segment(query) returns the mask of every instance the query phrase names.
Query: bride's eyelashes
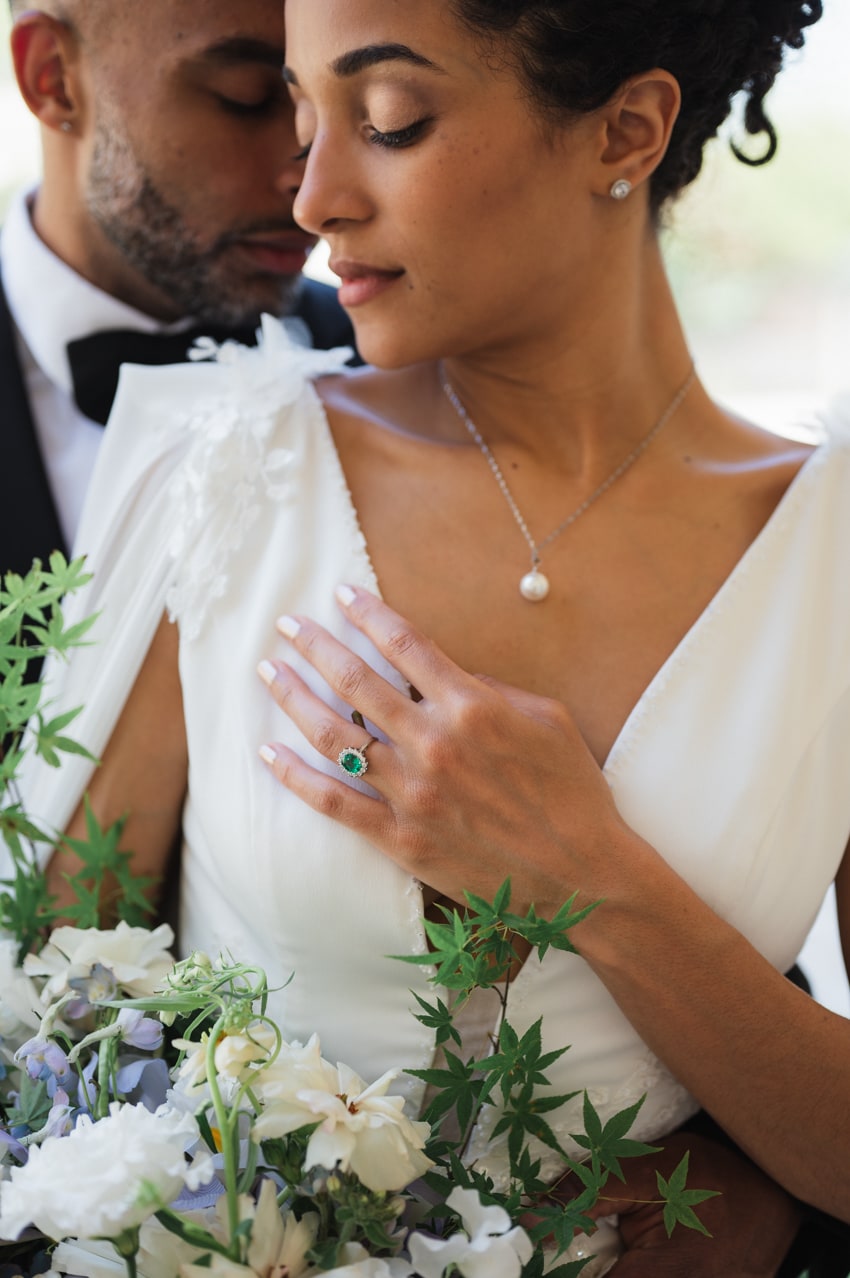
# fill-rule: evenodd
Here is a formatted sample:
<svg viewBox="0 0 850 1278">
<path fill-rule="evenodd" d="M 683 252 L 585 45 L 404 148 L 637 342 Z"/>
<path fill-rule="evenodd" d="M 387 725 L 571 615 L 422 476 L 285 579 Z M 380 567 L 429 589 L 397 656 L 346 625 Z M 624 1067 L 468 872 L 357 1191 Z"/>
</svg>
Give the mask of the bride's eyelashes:
<svg viewBox="0 0 850 1278">
<path fill-rule="evenodd" d="M 433 117 L 429 116 L 416 121 L 401 129 L 389 131 L 381 131 L 373 127 L 370 130 L 369 139 L 372 144 L 383 147 L 400 149 L 415 144 L 433 122 Z"/>
<path fill-rule="evenodd" d="M 401 129 L 389 131 L 381 131 L 369 125 L 368 140 L 373 145 L 391 149 L 402 149 L 412 145 L 422 137 L 433 122 L 435 118 L 430 116 L 421 119 Z M 310 153 L 312 142 L 308 142 L 293 156 L 293 160 L 298 162 L 305 161 Z"/>
</svg>

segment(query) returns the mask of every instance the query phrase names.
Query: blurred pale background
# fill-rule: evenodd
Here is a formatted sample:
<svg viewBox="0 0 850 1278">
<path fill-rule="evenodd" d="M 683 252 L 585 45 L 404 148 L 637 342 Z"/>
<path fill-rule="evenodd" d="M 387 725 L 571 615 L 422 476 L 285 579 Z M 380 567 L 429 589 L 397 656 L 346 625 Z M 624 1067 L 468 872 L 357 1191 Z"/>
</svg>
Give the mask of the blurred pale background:
<svg viewBox="0 0 850 1278">
<path fill-rule="evenodd" d="M 718 399 L 743 414 L 784 434 L 802 432 L 834 395 L 850 389 L 850 102 L 846 66 L 850 40 L 850 6 L 846 0 L 826 0 L 824 20 L 810 32 L 805 51 L 792 57 L 768 105 L 780 137 L 780 152 L 768 168 L 751 170 L 733 160 L 724 139 L 711 146 L 703 176 L 676 209 L 664 239 L 670 271 L 701 374 Z M 0 2 L 0 219 L 14 190 L 38 177 L 37 129 L 18 97 L 11 75 L 7 50 L 8 12 L 5 0 Z M 832 899 L 823 909 L 801 959 L 822 1001 L 850 1016 L 850 997 L 841 967 Z M 309 269 L 319 277 L 326 276 L 323 254 L 318 249 Z"/>
</svg>

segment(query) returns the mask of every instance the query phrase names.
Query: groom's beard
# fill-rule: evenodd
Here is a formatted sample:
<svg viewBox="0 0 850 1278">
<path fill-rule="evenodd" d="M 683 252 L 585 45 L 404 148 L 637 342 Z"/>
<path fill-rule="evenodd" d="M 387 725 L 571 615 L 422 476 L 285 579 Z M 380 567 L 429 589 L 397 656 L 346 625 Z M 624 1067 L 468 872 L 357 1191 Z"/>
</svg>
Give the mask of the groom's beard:
<svg viewBox="0 0 850 1278">
<path fill-rule="evenodd" d="M 182 315 L 234 325 L 250 322 L 263 312 L 280 315 L 291 311 L 301 285 L 300 273 L 289 277 L 249 271 L 234 249 L 245 236 L 299 231 L 292 219 L 265 220 L 229 227 L 208 242 L 190 228 L 180 211 L 165 199 L 117 130 L 98 124 L 86 197 L 88 210 L 99 228 L 133 269 L 167 298 Z"/>
</svg>

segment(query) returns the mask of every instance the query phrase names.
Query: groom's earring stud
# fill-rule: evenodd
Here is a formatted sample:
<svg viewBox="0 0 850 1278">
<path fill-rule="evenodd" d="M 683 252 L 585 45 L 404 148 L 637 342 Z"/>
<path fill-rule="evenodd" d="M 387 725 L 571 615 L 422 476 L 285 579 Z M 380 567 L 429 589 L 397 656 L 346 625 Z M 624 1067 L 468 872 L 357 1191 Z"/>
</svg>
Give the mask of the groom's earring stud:
<svg viewBox="0 0 850 1278">
<path fill-rule="evenodd" d="M 611 198 L 618 201 L 622 201 L 628 198 L 631 193 L 633 188 L 631 183 L 626 178 L 621 178 L 614 182 L 610 189 L 610 194 Z"/>
<path fill-rule="evenodd" d="M 71 133 L 72 129 L 72 125 L 70 121 L 64 120 L 60 125 L 61 131 L 66 134 Z"/>
</svg>

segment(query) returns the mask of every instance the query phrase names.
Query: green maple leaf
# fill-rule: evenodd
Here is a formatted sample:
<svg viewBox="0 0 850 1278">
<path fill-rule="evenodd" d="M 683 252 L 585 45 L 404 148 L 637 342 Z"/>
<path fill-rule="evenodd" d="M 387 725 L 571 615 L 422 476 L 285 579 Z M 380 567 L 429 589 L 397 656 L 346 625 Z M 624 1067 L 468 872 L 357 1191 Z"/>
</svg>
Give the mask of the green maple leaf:
<svg viewBox="0 0 850 1278">
<path fill-rule="evenodd" d="M 584 1107 L 585 1134 L 572 1134 L 575 1142 L 590 1152 L 592 1166 L 597 1170 L 604 1168 L 621 1180 L 625 1180 L 619 1160 L 626 1157 L 632 1157 L 660 1151 L 656 1148 L 626 1137 L 644 1101 L 644 1096 L 637 1103 L 613 1116 L 604 1127 L 587 1094 L 585 1094 Z"/>
<path fill-rule="evenodd" d="M 687 1152 L 667 1182 L 660 1173 L 656 1173 L 659 1192 L 665 1201 L 664 1214 L 664 1222 L 668 1237 L 672 1234 L 677 1223 L 711 1238 L 710 1233 L 697 1216 L 693 1208 L 703 1202 L 718 1195 L 718 1191 L 687 1189 L 686 1184 L 689 1162 L 689 1152 Z"/>
</svg>

